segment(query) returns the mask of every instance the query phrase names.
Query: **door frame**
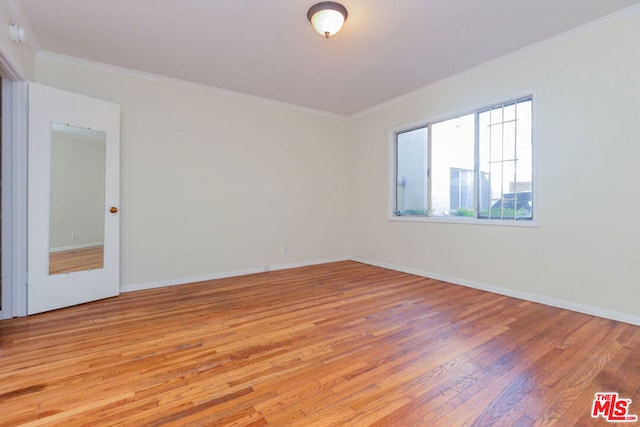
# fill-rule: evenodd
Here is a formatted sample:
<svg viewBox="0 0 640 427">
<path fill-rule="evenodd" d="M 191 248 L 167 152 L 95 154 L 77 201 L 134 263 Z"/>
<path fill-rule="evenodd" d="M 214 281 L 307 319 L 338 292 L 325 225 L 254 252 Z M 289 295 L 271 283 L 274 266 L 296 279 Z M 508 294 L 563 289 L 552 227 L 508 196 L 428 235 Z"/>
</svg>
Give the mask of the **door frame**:
<svg viewBox="0 0 640 427">
<path fill-rule="evenodd" d="M 2 203 L 2 287 L 2 307 L 0 314 L 2 319 L 27 315 L 27 123 L 28 113 L 27 109 L 28 85 L 25 81 L 2 79 Z"/>
<path fill-rule="evenodd" d="M 27 177 L 28 159 L 27 155 L 28 97 L 28 83 L 29 75 L 33 75 L 35 64 L 31 64 L 40 48 L 32 36 L 25 46 L 13 47 L 8 37 L 3 35 L 0 39 L 0 75 L 2 79 L 2 130 L 1 141 L 3 154 L 2 159 L 2 238 L 0 243 L 2 247 L 2 277 L 0 289 L 2 296 L 2 307 L 0 311 L 0 319 L 27 315 Z M 8 2 L 7 7 L 13 21 L 26 21 L 19 6 L 13 2 Z M 16 55 L 24 55 L 25 62 Z"/>
</svg>

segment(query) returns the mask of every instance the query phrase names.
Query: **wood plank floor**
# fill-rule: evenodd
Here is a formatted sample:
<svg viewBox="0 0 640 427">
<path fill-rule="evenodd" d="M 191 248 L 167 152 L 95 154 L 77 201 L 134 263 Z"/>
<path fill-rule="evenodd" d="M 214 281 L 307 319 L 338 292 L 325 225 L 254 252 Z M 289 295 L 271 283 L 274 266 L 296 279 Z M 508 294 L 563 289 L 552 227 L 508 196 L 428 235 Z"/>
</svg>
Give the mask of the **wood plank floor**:
<svg viewBox="0 0 640 427">
<path fill-rule="evenodd" d="M 608 425 L 604 420 L 589 417 L 595 392 L 614 391 L 631 400 L 630 413 L 640 415 L 640 327 L 629 325 L 353 262 L 342 262 L 124 294 L 119 297 L 29 317 L 0 321 L 0 425 L 95 426 L 123 425 L 352 426 L 467 426 Z"/>
</svg>

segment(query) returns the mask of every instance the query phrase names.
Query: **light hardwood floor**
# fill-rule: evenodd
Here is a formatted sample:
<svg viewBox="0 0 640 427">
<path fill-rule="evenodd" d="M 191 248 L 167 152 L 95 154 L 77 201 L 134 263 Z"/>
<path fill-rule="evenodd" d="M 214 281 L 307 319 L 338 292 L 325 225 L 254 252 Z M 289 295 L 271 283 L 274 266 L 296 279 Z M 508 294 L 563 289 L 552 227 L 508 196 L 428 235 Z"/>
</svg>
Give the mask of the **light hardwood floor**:
<svg viewBox="0 0 640 427">
<path fill-rule="evenodd" d="M 343 262 L 124 294 L 118 297 L 30 317 L 0 321 L 0 425 L 168 425 L 379 426 L 608 425 L 589 416 L 595 392 L 614 391 L 633 400 L 629 412 L 640 415 L 640 327 L 527 302 L 354 262 Z"/>
</svg>

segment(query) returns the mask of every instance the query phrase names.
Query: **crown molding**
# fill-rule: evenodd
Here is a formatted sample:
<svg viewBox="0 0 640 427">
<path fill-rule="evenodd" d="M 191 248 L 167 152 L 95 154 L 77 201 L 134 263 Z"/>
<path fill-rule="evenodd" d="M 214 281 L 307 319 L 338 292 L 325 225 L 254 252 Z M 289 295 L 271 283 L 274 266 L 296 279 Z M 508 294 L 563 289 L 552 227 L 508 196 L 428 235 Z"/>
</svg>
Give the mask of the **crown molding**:
<svg viewBox="0 0 640 427">
<path fill-rule="evenodd" d="M 389 100 L 350 116 L 349 119 L 357 119 L 379 111 L 405 100 L 409 99 L 422 93 L 428 92 L 456 81 L 467 78 L 480 72 L 490 70 L 502 65 L 557 45 L 636 15 L 640 13 L 640 4 L 636 4 L 611 14 L 582 25 L 547 39 L 528 46 L 495 59 L 440 80 Z"/>
<path fill-rule="evenodd" d="M 24 20 L 26 28 L 30 37 L 28 42 L 31 49 L 37 53 L 35 58 L 65 63 L 147 80 L 166 83 L 193 88 L 216 94 L 231 96 L 260 103 L 339 120 L 351 120 L 363 117 L 403 101 L 481 72 L 489 70 L 591 32 L 636 15 L 640 13 L 640 4 L 636 4 L 547 39 L 445 78 L 389 100 L 349 116 L 329 112 L 248 94 L 215 87 L 208 85 L 136 70 L 41 50 L 38 43 L 28 25 L 28 21 Z M 12 10 L 16 11 L 17 16 L 24 16 L 21 7 L 13 0 L 9 0 Z"/>
<path fill-rule="evenodd" d="M 339 120 L 349 120 L 348 116 L 328 112 L 262 97 L 202 84 L 133 69 L 65 55 L 47 51 L 40 51 L 35 57 L 39 59 L 57 62 L 78 66 L 145 80 L 175 85 L 199 90 L 215 94 L 233 97 L 267 105 L 284 108 L 296 111 Z"/>
<path fill-rule="evenodd" d="M 28 80 L 27 75 L 23 69 L 19 66 L 17 61 L 15 61 L 6 45 L 2 39 L 0 39 L 0 72 L 3 78 L 7 78 L 10 80 L 19 81 L 23 81 Z"/>
</svg>

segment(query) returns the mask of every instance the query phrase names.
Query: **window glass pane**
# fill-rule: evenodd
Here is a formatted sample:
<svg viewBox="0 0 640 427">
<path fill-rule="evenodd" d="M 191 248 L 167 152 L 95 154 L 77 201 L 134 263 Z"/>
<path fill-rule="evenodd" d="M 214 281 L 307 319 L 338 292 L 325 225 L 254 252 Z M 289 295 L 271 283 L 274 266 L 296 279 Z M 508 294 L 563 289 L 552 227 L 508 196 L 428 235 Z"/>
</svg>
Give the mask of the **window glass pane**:
<svg viewBox="0 0 640 427">
<path fill-rule="evenodd" d="M 472 170 L 461 169 L 452 167 L 450 170 L 451 172 L 450 183 L 450 211 L 460 216 L 472 216 L 475 208 L 474 203 L 474 171 Z"/>
<path fill-rule="evenodd" d="M 431 199 L 430 216 L 475 216 L 474 185 L 474 147 L 475 143 L 474 134 L 474 114 L 469 114 L 461 117 L 437 123 L 432 126 L 432 136 L 431 153 L 433 161 L 431 167 Z"/>
<path fill-rule="evenodd" d="M 492 107 L 490 111 L 491 115 L 491 124 L 499 124 L 503 122 L 503 112 L 501 107 Z"/>
<path fill-rule="evenodd" d="M 515 120 L 516 116 L 516 111 L 515 102 L 514 104 L 508 105 L 504 107 L 504 121 L 506 122 Z"/>
<path fill-rule="evenodd" d="M 491 197 L 493 201 L 501 198 L 503 193 L 503 167 L 502 162 L 493 162 L 490 166 L 490 177 L 489 175 L 490 183 Z"/>
<path fill-rule="evenodd" d="M 511 121 L 505 123 L 503 127 L 503 159 L 508 160 L 515 159 L 516 153 L 516 121 Z"/>
<path fill-rule="evenodd" d="M 396 195 L 396 214 L 401 215 L 427 215 L 427 182 L 428 128 L 426 127 L 397 134 L 397 147 L 396 154 L 397 158 Z"/>
<path fill-rule="evenodd" d="M 493 162 L 501 161 L 503 157 L 502 131 L 501 124 L 493 122 L 489 127 L 490 161 Z"/>
<path fill-rule="evenodd" d="M 491 199 L 490 188 L 490 182 L 489 180 L 490 174 L 488 170 L 485 171 L 481 170 L 479 174 L 479 180 L 480 178 L 479 187 L 479 207 L 480 216 L 487 216 L 491 204 L 490 197 Z"/>
</svg>

